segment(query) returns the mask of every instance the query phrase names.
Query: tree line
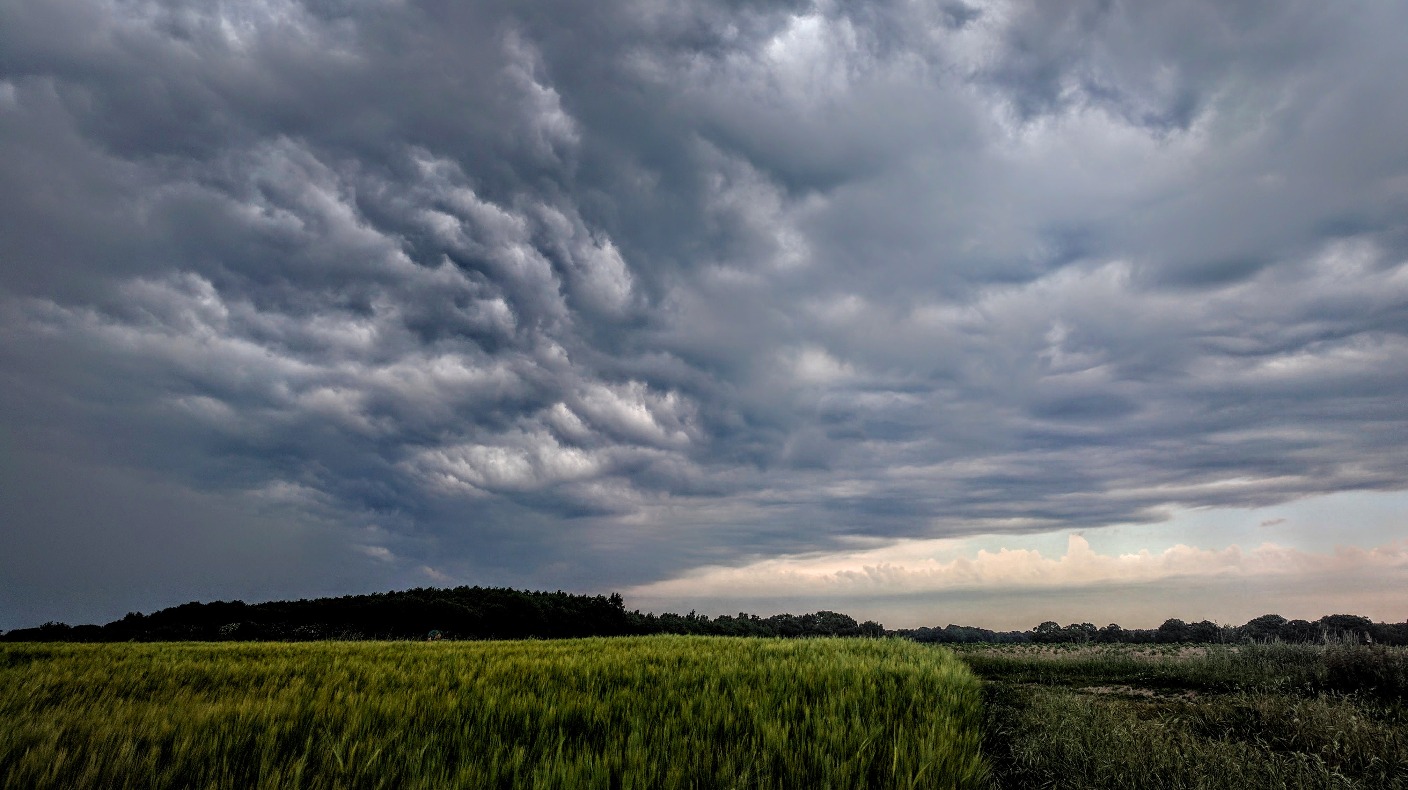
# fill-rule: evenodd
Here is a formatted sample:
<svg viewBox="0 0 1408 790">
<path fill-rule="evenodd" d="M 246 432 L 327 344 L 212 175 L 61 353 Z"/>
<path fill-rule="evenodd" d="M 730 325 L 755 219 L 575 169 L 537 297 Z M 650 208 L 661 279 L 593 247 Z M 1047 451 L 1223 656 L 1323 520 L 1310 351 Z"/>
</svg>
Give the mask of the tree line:
<svg viewBox="0 0 1408 790">
<path fill-rule="evenodd" d="M 835 611 L 767 616 L 744 613 L 711 617 L 693 612 L 656 614 L 626 609 L 622 595 L 586 595 L 473 586 L 424 588 L 373 594 L 247 604 L 240 601 L 192 602 L 146 614 L 134 613 L 104 625 L 70 625 L 53 622 L 0 634 L 3 641 L 301 641 L 331 639 L 506 639 L 668 634 L 769 637 L 899 637 L 934 643 L 1221 643 L 1278 641 L 1299 643 L 1346 639 L 1385 645 L 1408 645 L 1408 623 L 1379 623 L 1358 615 L 1329 615 L 1313 622 L 1266 614 L 1239 626 L 1168 619 L 1156 629 L 1127 629 L 1113 623 L 1099 629 L 1088 622 L 1063 626 L 1049 620 L 1028 631 L 996 631 L 967 625 L 891 630 L 872 620 L 861 622 Z"/>
<path fill-rule="evenodd" d="M 1286 618 L 1276 614 L 1267 614 L 1254 618 L 1241 626 L 1225 625 L 1206 620 L 1189 623 L 1177 618 L 1168 619 L 1156 629 L 1127 629 L 1113 623 L 1099 628 L 1090 623 L 1060 625 L 1053 621 L 1045 621 L 1029 631 L 996 631 L 970 626 L 949 625 L 943 628 L 902 629 L 891 633 L 922 642 L 953 643 L 1046 643 L 1050 644 L 1177 643 L 1207 644 L 1280 641 L 1290 643 L 1307 643 L 1350 640 L 1368 644 L 1408 645 L 1408 623 L 1389 623 L 1375 622 L 1364 616 L 1343 614 L 1329 615 L 1314 621 Z"/>
<path fill-rule="evenodd" d="M 694 612 L 655 614 L 626 609 L 620 594 L 590 596 L 556 592 L 523 591 L 507 588 L 461 586 L 454 588 L 423 588 L 374 594 L 248 604 L 241 601 L 192 602 L 146 614 L 134 612 L 104 625 L 70 625 L 52 622 L 33 628 L 16 629 L 0 636 L 4 641 L 301 641 L 331 639 L 506 639 L 667 634 L 686 634 L 766 637 L 885 636 L 883 625 L 870 621 L 859 623 L 847 615 L 826 610 L 804 615 L 782 614 L 765 617 L 743 613 L 712 618 Z"/>
</svg>

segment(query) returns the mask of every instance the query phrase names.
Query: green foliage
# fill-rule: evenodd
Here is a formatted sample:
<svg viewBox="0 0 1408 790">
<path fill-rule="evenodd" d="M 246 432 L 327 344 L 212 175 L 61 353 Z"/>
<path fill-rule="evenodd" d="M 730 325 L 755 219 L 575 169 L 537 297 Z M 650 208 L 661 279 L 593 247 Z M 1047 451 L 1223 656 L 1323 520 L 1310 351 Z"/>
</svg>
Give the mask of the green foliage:
<svg viewBox="0 0 1408 790">
<path fill-rule="evenodd" d="M 1408 711 L 1403 706 L 1408 683 L 1408 649 L 1360 646 L 1348 640 L 1319 645 L 1257 644 L 1234 646 L 996 646 L 959 648 L 959 654 L 985 680 L 985 751 L 996 770 L 997 786 L 1017 788 L 1408 788 Z"/>
<path fill-rule="evenodd" d="M 404 591 L 292 601 L 187 603 L 145 615 L 136 612 L 103 626 L 48 623 L 35 628 L 19 629 L 0 636 L 0 641 L 23 642 L 54 641 L 95 642 L 155 641 L 295 641 L 373 639 L 424 639 L 432 630 L 449 639 L 508 639 L 670 634 L 768 637 L 885 636 L 884 626 L 871 620 L 860 624 L 848 615 L 826 610 L 804 615 L 780 614 L 764 618 L 743 613 L 710 618 L 691 611 L 688 615 L 628 612 L 620 594 L 590 596 L 565 593 L 463 586 L 454 588 L 416 588 Z"/>
<path fill-rule="evenodd" d="M 1360 645 L 1342 641 L 1317 645 L 1276 643 L 1233 645 L 1145 645 L 958 646 L 954 648 L 980 676 L 1011 682 L 1051 684 L 1129 684 L 1152 689 L 1180 689 L 1204 692 L 1229 692 L 1251 690 L 1286 692 L 1345 692 L 1390 701 L 1408 697 L 1408 649 Z"/>
<path fill-rule="evenodd" d="M 1031 630 L 998 632 L 969 626 L 949 625 L 943 629 L 926 627 L 899 630 L 891 633 L 917 641 L 957 644 L 985 643 L 996 644 L 1084 644 L 1094 642 L 1104 644 L 1228 644 L 1271 641 L 1310 644 L 1344 641 L 1360 644 L 1408 646 L 1408 623 L 1377 623 L 1364 616 L 1339 614 L 1322 617 L 1317 621 L 1289 620 L 1274 613 L 1255 618 L 1242 626 L 1221 625 L 1207 620 L 1188 623 L 1176 618 L 1168 619 L 1156 629 L 1125 629 L 1114 623 L 1098 629 L 1091 623 L 1070 624 L 1063 627 L 1054 621 L 1042 622 Z"/>
<path fill-rule="evenodd" d="M 987 774 L 980 752 L 981 690 L 976 678 L 949 653 L 898 640 L 749 640 L 685 637 L 648 637 L 540 642 L 0 645 L 0 787 L 23 787 L 611 787 L 979 787 Z"/>
<path fill-rule="evenodd" d="M 1308 698 L 1264 693 L 1239 693 L 1212 700 L 1083 692 L 1075 689 L 998 685 L 988 696 L 988 723 L 998 736 L 990 742 L 994 763 L 1002 766 L 1003 786 L 1026 788 L 1373 788 L 1380 790 L 1408 787 L 1408 748 L 1403 711 L 1381 712 L 1352 699 L 1330 696 Z"/>
</svg>

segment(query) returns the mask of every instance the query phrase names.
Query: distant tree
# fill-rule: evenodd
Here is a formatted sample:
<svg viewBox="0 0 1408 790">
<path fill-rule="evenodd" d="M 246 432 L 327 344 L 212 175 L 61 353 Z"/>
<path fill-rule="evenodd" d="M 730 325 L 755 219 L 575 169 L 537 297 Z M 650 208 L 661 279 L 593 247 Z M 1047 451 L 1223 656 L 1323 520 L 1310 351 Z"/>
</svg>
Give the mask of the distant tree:
<svg viewBox="0 0 1408 790">
<path fill-rule="evenodd" d="M 1360 616 L 1343 614 L 1323 616 L 1318 622 L 1322 629 L 1325 637 L 1336 639 L 1348 638 L 1357 641 L 1365 641 L 1370 639 L 1374 624 L 1369 618 Z"/>
<path fill-rule="evenodd" d="M 1191 629 L 1183 620 L 1175 618 L 1170 618 L 1160 625 L 1157 631 L 1157 641 L 1161 643 L 1173 643 L 1190 641 Z"/>
<path fill-rule="evenodd" d="M 1283 627 L 1281 638 L 1286 641 L 1296 643 L 1309 643 L 1318 641 L 1321 637 L 1321 629 L 1319 625 L 1301 619 L 1289 620 Z"/>
<path fill-rule="evenodd" d="M 1092 623 L 1081 623 L 1079 624 L 1070 624 L 1063 629 L 1063 641 L 1081 643 L 1094 642 L 1098 633 L 1098 629 Z"/>
<path fill-rule="evenodd" d="M 1118 643 L 1124 641 L 1126 635 L 1123 629 L 1117 624 L 1112 623 L 1100 629 L 1096 636 L 1096 641 L 1100 643 Z"/>
<path fill-rule="evenodd" d="M 1207 620 L 1203 620 L 1187 626 L 1187 636 L 1186 641 L 1202 644 L 1210 644 L 1222 642 L 1222 634 L 1221 627 L 1217 624 Z"/>
<path fill-rule="evenodd" d="M 1063 630 L 1059 624 L 1053 621 L 1046 621 L 1033 628 L 1032 637 L 1032 641 L 1040 643 L 1057 643 L 1063 641 L 1064 635 Z"/>
<path fill-rule="evenodd" d="M 1252 619 L 1238 629 L 1239 636 L 1244 639 L 1257 642 L 1264 642 L 1283 638 L 1283 632 L 1288 621 L 1282 616 L 1275 614 L 1267 614 Z"/>
<path fill-rule="evenodd" d="M 950 624 L 944 628 L 945 641 L 960 643 L 989 643 L 998 641 L 998 635 L 994 632 L 986 629 L 970 626 L 963 626 Z"/>
<path fill-rule="evenodd" d="M 1383 645 L 1401 646 L 1408 645 L 1408 622 L 1391 624 L 1381 623 L 1375 625 L 1371 633 L 1376 643 Z"/>
<path fill-rule="evenodd" d="M 808 627 L 808 635 L 829 636 L 856 636 L 859 632 L 859 625 L 851 616 L 831 611 L 824 610 L 811 615 L 805 616 L 804 621 Z"/>
</svg>

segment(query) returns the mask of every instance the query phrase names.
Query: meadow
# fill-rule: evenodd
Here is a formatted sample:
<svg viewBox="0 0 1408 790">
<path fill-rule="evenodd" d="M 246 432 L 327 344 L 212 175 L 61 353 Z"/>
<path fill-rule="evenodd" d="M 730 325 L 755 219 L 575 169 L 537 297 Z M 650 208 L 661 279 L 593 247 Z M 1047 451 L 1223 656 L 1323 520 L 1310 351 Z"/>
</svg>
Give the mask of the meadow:
<svg viewBox="0 0 1408 790">
<path fill-rule="evenodd" d="M 981 753 L 982 692 L 978 680 L 948 651 L 896 640 L 826 639 L 790 640 L 667 636 L 552 641 L 414 642 L 12 644 L 0 648 L 0 783 L 14 788 L 474 787 L 725 788 L 984 787 L 989 774 Z"/>
<path fill-rule="evenodd" d="M 1139 645 L 966 645 L 943 648 L 896 640 L 653 636 L 550 641 L 32 644 L 0 646 L 0 787 L 81 788 L 167 787 L 820 788 L 1408 788 L 1408 649 L 1347 644 Z"/>
<path fill-rule="evenodd" d="M 1352 788 L 1391 790 L 1408 786 L 1408 649 L 1331 642 L 1319 645 L 1263 644 L 1225 645 L 972 645 L 953 648 L 984 681 L 984 747 L 995 786 L 1009 788 Z"/>
</svg>

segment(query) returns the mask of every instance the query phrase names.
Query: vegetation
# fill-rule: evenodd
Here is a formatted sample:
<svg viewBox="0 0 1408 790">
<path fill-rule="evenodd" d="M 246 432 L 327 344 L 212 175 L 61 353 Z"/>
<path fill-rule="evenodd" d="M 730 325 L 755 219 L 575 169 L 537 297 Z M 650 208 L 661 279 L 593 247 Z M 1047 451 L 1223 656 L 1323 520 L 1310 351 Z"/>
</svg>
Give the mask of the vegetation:
<svg viewBox="0 0 1408 790">
<path fill-rule="evenodd" d="M 1340 640 L 1312 646 L 1278 643 L 1204 646 L 1184 645 L 1015 645 L 959 647 L 959 655 L 985 680 L 985 751 L 993 767 L 996 786 L 1018 788 L 1408 788 L 1408 650 Z"/>
<path fill-rule="evenodd" d="M 1377 623 L 1364 616 L 1340 614 L 1326 616 L 1315 621 L 1289 620 L 1274 613 L 1256 617 L 1242 626 L 1222 625 L 1206 620 L 1189 623 L 1172 617 L 1155 629 L 1125 629 L 1115 623 L 1099 628 L 1090 623 L 1060 625 L 1053 621 L 1045 621 L 1029 631 L 997 631 L 969 626 L 949 625 L 943 628 L 906 629 L 891 633 L 918 641 L 957 644 L 1222 644 L 1276 641 L 1291 643 L 1319 643 L 1327 639 L 1386 645 L 1408 645 L 1408 623 Z"/>
<path fill-rule="evenodd" d="M 750 640 L 669 636 L 551 641 L 108 644 L 0 645 L 0 786 L 9 787 L 589 787 L 981 787 L 986 779 L 980 747 L 981 693 L 977 680 L 951 653 L 899 640 Z"/>
<path fill-rule="evenodd" d="M 1029 631 L 999 632 L 977 627 L 953 625 L 889 631 L 875 621 L 859 622 L 847 615 L 831 611 L 763 617 L 746 613 L 708 617 L 694 612 L 655 614 L 627 610 L 620 594 L 588 596 L 565 593 L 463 586 L 454 588 L 428 588 L 297 601 L 185 603 L 146 615 L 134 612 L 108 624 L 71 626 L 54 622 L 0 634 L 0 641 L 22 642 L 207 641 L 288 641 L 382 639 L 422 639 L 432 632 L 446 639 L 505 639 L 674 634 L 747 637 L 898 636 L 916 641 L 955 644 L 1220 644 L 1273 641 L 1308 643 L 1340 638 L 1380 645 L 1408 645 L 1408 623 L 1376 623 L 1360 615 L 1332 614 L 1313 622 L 1266 614 L 1239 626 L 1168 619 L 1156 629 L 1126 629 L 1114 623 L 1100 629 L 1089 623 L 1063 625 L 1047 620 Z"/>
<path fill-rule="evenodd" d="M 7 640 L 47 640 L 0 647 L 0 787 L 350 786 L 659 787 L 1408 788 L 1408 648 L 1408 626 L 1334 614 L 1310 623 L 1267 614 L 1238 627 L 1170 619 L 1155 630 L 1047 622 L 1021 633 L 957 626 L 896 632 L 834 612 L 766 617 L 644 614 L 626 610 L 622 598 L 463 587 L 293 602 L 188 604 L 99 626 L 48 625 L 5 634 Z M 879 636 L 888 632 L 913 640 L 720 639 L 727 636 Z M 527 636 L 559 641 L 443 641 Z M 948 651 L 913 642 L 952 642 L 963 662 Z M 87 640 L 122 644 L 53 644 Z"/>
<path fill-rule="evenodd" d="M 621 595 L 595 596 L 464 586 L 455 588 L 422 588 L 377 594 L 251 604 L 240 602 L 189 603 L 145 615 L 136 612 L 103 626 L 54 623 L 12 631 L 0 638 L 6 641 L 305 641 L 323 639 L 422 639 L 432 632 L 449 639 L 575 638 L 593 636 L 672 634 L 772 637 L 883 636 L 883 626 L 873 622 L 858 623 L 847 615 L 826 611 L 803 615 L 781 614 L 765 618 L 743 613 L 709 618 L 695 613 L 658 615 L 626 610 Z"/>
</svg>

